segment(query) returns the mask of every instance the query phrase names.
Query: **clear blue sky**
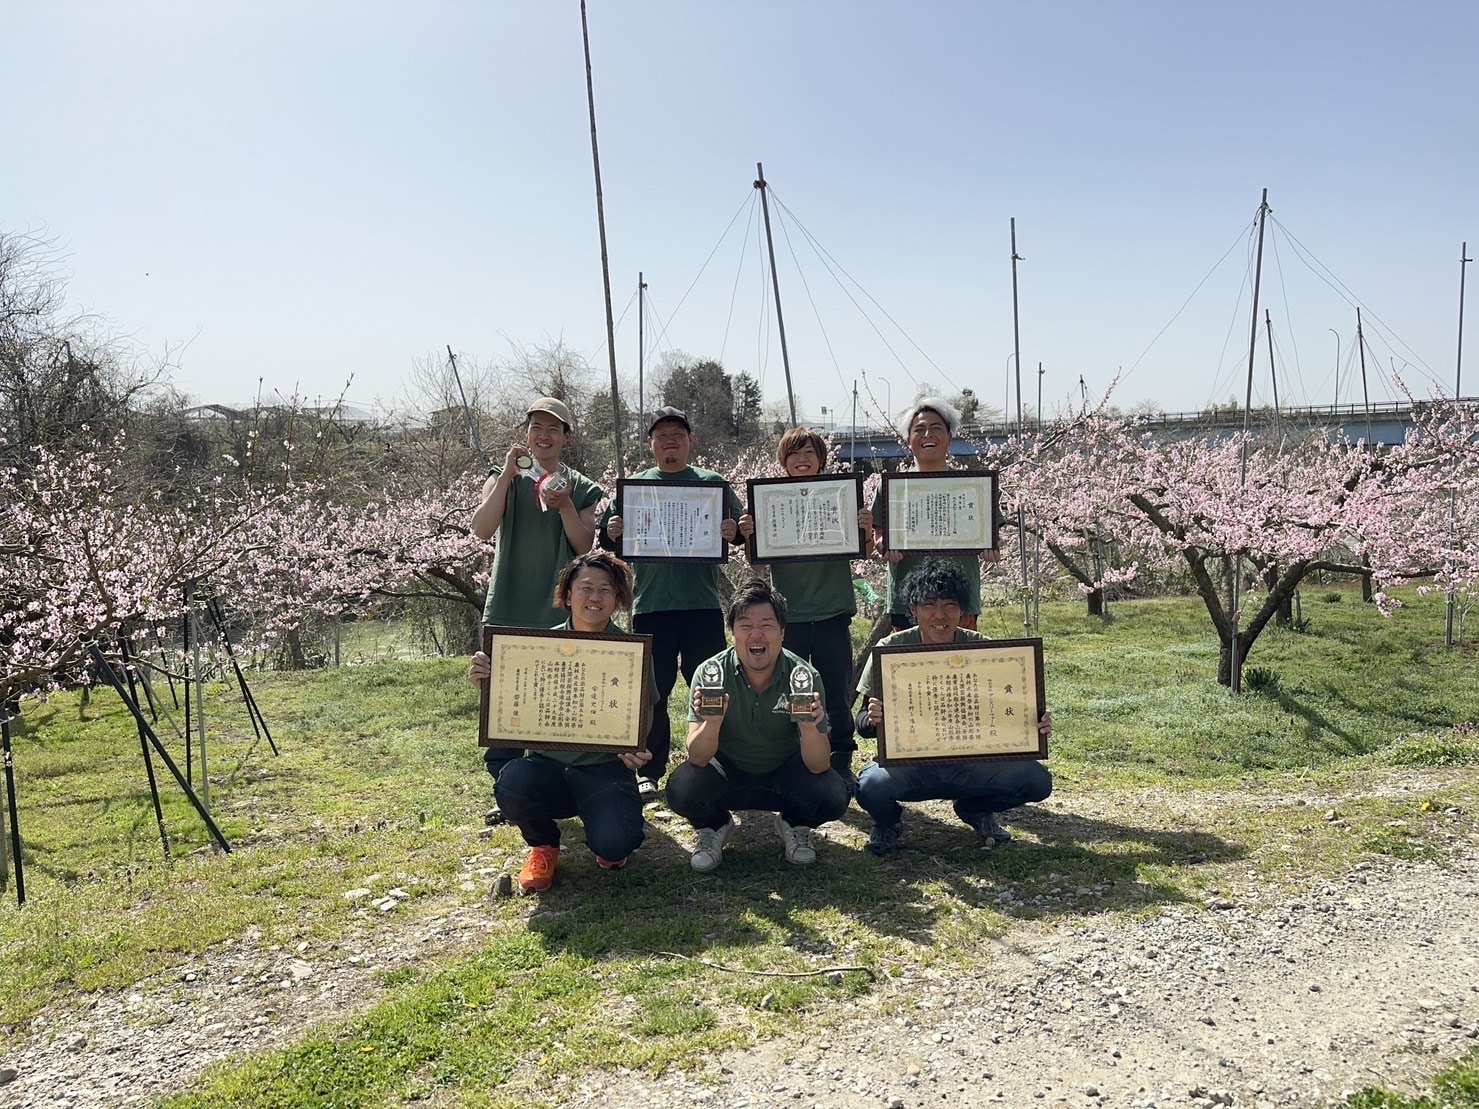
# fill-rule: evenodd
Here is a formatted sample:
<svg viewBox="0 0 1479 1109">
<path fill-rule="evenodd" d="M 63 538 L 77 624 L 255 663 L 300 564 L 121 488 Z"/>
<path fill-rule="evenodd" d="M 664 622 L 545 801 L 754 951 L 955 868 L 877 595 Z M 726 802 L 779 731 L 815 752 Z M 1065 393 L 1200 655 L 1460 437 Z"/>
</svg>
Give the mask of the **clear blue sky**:
<svg viewBox="0 0 1479 1109">
<path fill-rule="evenodd" d="M 754 170 L 761 160 L 773 189 L 779 275 L 799 407 L 814 420 L 824 404 L 847 419 L 853 381 L 900 409 L 922 382 L 1004 404 L 1013 343 L 1009 219 L 1017 219 L 1024 394 L 1033 403 L 1040 360 L 1045 408 L 1086 388 L 1100 394 L 1124 366 L 1115 401 L 1178 410 L 1243 396 L 1253 218 L 1264 186 L 1272 208 L 1262 302 L 1273 315 L 1281 401 L 1326 403 L 1361 400 L 1353 304 L 1369 308 L 1372 399 L 1390 398 L 1393 363 L 1420 395 L 1454 388 L 1460 241 L 1479 251 L 1479 5 L 1467 0 L 1372 2 L 876 2 L 872 0 L 590 0 L 593 66 L 621 374 L 637 377 L 636 273 L 650 284 L 649 352 L 679 349 L 758 376 L 769 400 L 786 395 L 779 346 L 761 275 Z M 0 164 L 0 230 L 49 233 L 64 247 L 72 303 L 108 317 L 150 351 L 188 341 L 175 383 L 200 401 L 238 401 L 266 388 L 332 398 L 352 372 L 351 400 L 397 399 L 412 360 L 451 347 L 483 361 L 558 337 L 608 374 L 578 0 L 379 2 L 12 0 L 4 13 L 7 152 Z M 807 231 L 876 303 L 859 313 L 804 238 Z M 1260 311 L 1257 399 L 1272 399 Z M 1300 258 L 1300 245 L 1345 288 L 1337 293 Z M 1479 367 L 1469 361 L 1464 392 L 1479 393 Z"/>
</svg>

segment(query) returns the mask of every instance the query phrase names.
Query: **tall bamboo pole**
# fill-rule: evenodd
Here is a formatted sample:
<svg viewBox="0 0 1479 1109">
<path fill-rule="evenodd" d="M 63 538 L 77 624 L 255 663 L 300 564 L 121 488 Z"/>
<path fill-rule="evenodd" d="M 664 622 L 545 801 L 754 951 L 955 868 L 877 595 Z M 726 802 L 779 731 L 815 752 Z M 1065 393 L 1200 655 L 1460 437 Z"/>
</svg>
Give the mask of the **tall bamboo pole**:
<svg viewBox="0 0 1479 1109">
<path fill-rule="evenodd" d="M 593 162 L 606 324 L 612 410 L 612 428 L 613 446 L 618 477 L 624 477 L 619 392 L 609 265 L 594 102 L 593 81 L 589 42 L 586 1 L 581 0 L 580 7 Z"/>
<path fill-rule="evenodd" d="M 768 251 L 778 330 L 781 347 L 791 425 L 798 426 L 792 381 L 773 244 L 768 204 L 768 187 L 763 174 L 763 165 L 757 161 L 757 177 L 753 186 L 760 191 L 764 226 Z"/>
</svg>

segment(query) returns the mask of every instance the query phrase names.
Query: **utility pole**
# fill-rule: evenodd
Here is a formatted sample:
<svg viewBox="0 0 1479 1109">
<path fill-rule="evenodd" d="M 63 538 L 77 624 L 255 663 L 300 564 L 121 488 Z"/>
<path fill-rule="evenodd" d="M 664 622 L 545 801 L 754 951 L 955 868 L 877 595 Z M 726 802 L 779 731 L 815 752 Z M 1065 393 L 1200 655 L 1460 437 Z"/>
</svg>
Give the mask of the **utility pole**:
<svg viewBox="0 0 1479 1109">
<path fill-rule="evenodd" d="M 1455 387 L 1455 405 L 1462 398 L 1461 384 L 1466 265 L 1472 260 L 1467 256 L 1467 242 L 1461 245 L 1457 349 Z M 1456 597 L 1454 587 L 1451 581 L 1446 592 L 1445 645 L 1451 647 L 1455 644 L 1456 630 Z M 1450 527 L 1451 543 L 1457 544 L 1456 516 L 1456 504 L 1457 488 L 1450 492 Z"/>
<path fill-rule="evenodd" d="M 644 325 L 645 315 L 645 291 L 648 287 L 643 278 L 643 273 L 639 271 L 638 293 L 639 297 L 638 335 L 639 339 L 639 403 L 636 419 L 635 437 L 640 441 L 643 429 L 642 424 L 646 414 L 644 373 L 645 367 Z"/>
<path fill-rule="evenodd" d="M 1245 410 L 1240 466 L 1240 489 L 1246 486 L 1251 400 L 1256 351 L 1257 317 L 1261 287 L 1261 268 L 1266 220 L 1269 210 L 1266 187 L 1262 192 L 1258 215 L 1258 233 L 1251 319 Z M 1233 693 L 1241 692 L 1241 662 L 1239 650 L 1240 622 L 1239 609 L 1242 559 L 1240 554 L 1234 561 L 1228 617 L 1231 628 L 1230 655 L 1230 688 Z"/>
<path fill-rule="evenodd" d="M 757 161 L 757 178 L 752 185 L 760 191 L 763 216 L 774 296 L 778 330 L 783 360 L 791 425 L 798 426 L 787 346 L 773 245 L 767 195 L 768 189 L 763 173 L 763 165 Z"/>
</svg>

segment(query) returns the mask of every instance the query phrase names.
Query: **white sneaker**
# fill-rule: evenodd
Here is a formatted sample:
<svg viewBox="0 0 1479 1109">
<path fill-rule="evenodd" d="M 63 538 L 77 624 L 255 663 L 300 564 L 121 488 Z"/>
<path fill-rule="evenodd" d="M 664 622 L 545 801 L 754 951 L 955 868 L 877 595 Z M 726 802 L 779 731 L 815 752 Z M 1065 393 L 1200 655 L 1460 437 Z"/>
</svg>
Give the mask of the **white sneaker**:
<svg viewBox="0 0 1479 1109">
<path fill-rule="evenodd" d="M 813 829 L 806 827 L 794 827 L 785 822 L 781 814 L 776 812 L 775 819 L 777 831 L 782 841 L 786 860 L 793 865 L 809 865 L 816 860 L 816 852 L 813 845 Z"/>
<path fill-rule="evenodd" d="M 690 860 L 690 865 L 694 870 L 705 873 L 715 870 L 721 863 L 723 850 L 736 827 L 731 819 L 718 829 L 696 829 L 696 845 Z"/>
</svg>

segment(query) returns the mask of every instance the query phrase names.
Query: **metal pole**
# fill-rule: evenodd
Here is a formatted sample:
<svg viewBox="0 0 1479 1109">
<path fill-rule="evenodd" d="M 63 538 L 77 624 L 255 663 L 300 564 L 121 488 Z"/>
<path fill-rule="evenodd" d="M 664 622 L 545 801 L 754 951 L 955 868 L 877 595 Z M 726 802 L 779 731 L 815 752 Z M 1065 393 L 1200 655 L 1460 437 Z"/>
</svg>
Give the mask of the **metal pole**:
<svg viewBox="0 0 1479 1109">
<path fill-rule="evenodd" d="M 607 331 L 607 345 L 610 376 L 611 399 L 613 412 L 612 427 L 613 447 L 618 478 L 624 477 L 619 392 L 609 265 L 601 181 L 587 17 L 586 0 L 581 0 L 580 6 L 595 186 Z"/>
<path fill-rule="evenodd" d="M 187 611 L 187 619 L 192 622 L 193 655 L 195 675 L 196 718 L 198 731 L 198 743 L 201 772 L 201 785 L 200 794 L 203 805 L 209 806 L 209 788 L 206 741 L 206 728 L 203 699 L 203 673 L 201 665 L 201 641 L 203 637 L 201 627 L 196 621 L 195 610 L 193 606 Z"/>
<path fill-rule="evenodd" d="M 775 303 L 777 323 L 785 374 L 791 425 L 798 426 L 789 360 L 773 246 L 767 196 L 768 191 L 763 172 L 763 165 L 757 161 L 757 178 L 753 184 L 760 192 Z"/>
<path fill-rule="evenodd" d="M 1341 345 L 1339 333 L 1333 328 L 1327 328 L 1336 338 L 1337 345 L 1334 374 L 1335 374 L 1335 386 L 1334 393 L 1335 397 L 1333 409 L 1333 413 L 1338 412 L 1339 400 L 1339 383 L 1340 351 Z"/>
<path fill-rule="evenodd" d="M 9 833 L 15 871 L 17 903 L 24 906 L 25 896 L 21 837 L 19 830 L 11 741 L 10 722 L 14 715 L 15 702 L 0 705 L 0 751 L 3 755 L 6 791 L 6 804 L 9 816 Z"/>
<path fill-rule="evenodd" d="M 1461 384 L 1466 265 L 1472 260 L 1467 257 L 1467 242 L 1461 245 L 1459 305 L 1455 387 L 1455 404 L 1462 397 Z M 1445 645 L 1451 647 L 1455 644 L 1456 622 L 1456 596 L 1454 586 L 1450 580 L 1446 593 L 1445 634 Z M 1456 543 L 1456 507 L 1457 487 L 1450 491 L 1450 529 L 1451 543 Z"/>
<path fill-rule="evenodd" d="M 1274 429 L 1276 438 L 1280 435 L 1280 409 L 1271 325 L 1271 319 L 1269 311 L 1265 308 L 1265 317 L 1272 387 L 1273 391 L 1274 415 Z"/>
<path fill-rule="evenodd" d="M 191 700 L 192 671 L 191 664 L 191 621 L 189 613 L 193 600 L 193 581 L 187 580 L 184 585 L 184 600 L 185 612 L 182 619 L 182 690 L 184 702 L 184 717 L 185 771 L 187 783 L 193 783 L 193 714 Z"/>
<path fill-rule="evenodd" d="M 1034 538 L 1033 569 L 1033 626 L 1040 629 L 1041 583 L 1042 579 L 1042 543 L 1041 526 Z M 1038 371 L 1038 385 L 1036 419 L 1036 428 L 1040 437 L 1043 422 L 1042 399 L 1043 378 L 1044 374 L 1043 364 L 1040 360 Z"/>
<path fill-rule="evenodd" d="M 1022 259 L 1017 250 L 1015 227 L 1015 217 L 1010 222 L 1012 277 L 1015 378 L 1017 401 L 1017 422 L 1019 445 L 1024 442 L 1025 430 L 1021 383 L 1020 336 L 1018 301 L 1018 264 Z M 1027 539 L 1025 521 L 1025 509 L 1019 499 L 1017 515 L 1019 546 L 1019 563 L 1024 587 L 1023 602 L 1023 627 L 1030 630 L 1032 626 L 1031 592 L 1032 588 L 1028 565 Z"/>
<path fill-rule="evenodd" d="M 135 720 L 136 725 L 144 730 L 156 753 L 160 756 L 202 820 L 215 843 L 225 852 L 230 853 L 230 846 L 210 815 L 209 811 L 184 777 L 166 749 L 144 719 L 135 701 L 129 697 L 123 683 L 95 642 L 83 641 L 85 647 L 102 677 L 114 688 Z"/>
<path fill-rule="evenodd" d="M 1372 446 L 1371 412 L 1367 379 L 1363 333 L 1360 307 L 1356 309 L 1357 321 L 1357 342 L 1360 360 L 1363 400 L 1366 416 L 1366 442 L 1368 449 Z"/>
</svg>

